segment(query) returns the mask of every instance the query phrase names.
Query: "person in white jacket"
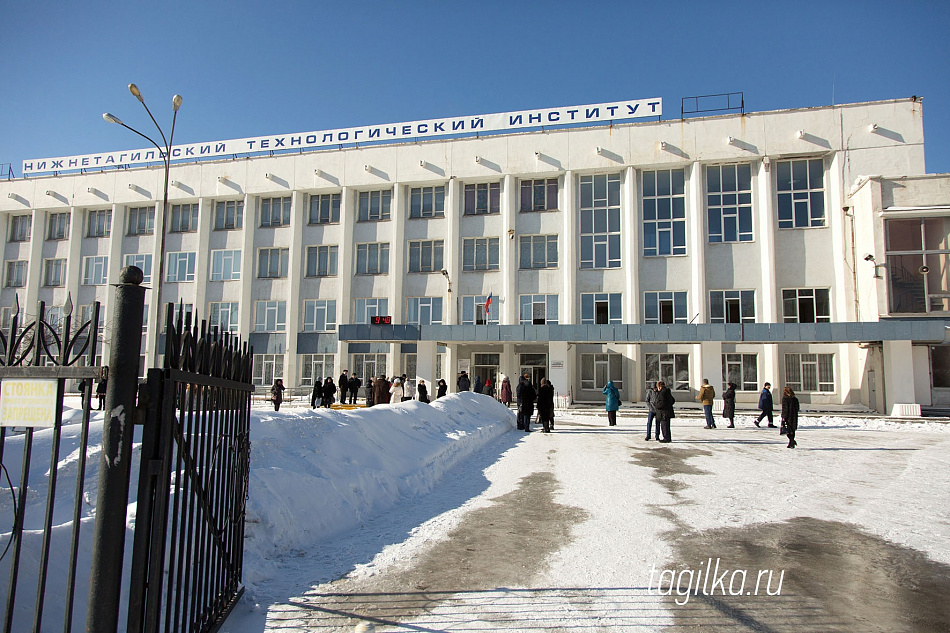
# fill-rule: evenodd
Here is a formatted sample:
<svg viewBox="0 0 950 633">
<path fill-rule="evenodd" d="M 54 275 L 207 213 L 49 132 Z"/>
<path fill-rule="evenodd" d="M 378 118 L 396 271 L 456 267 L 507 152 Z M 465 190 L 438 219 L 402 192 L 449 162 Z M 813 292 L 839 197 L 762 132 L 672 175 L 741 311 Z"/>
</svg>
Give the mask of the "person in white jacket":
<svg viewBox="0 0 950 633">
<path fill-rule="evenodd" d="M 399 378 L 395 378 L 393 384 L 390 389 L 391 398 L 390 403 L 397 403 L 401 402 L 404 396 L 404 391 L 401 379 Z"/>
</svg>

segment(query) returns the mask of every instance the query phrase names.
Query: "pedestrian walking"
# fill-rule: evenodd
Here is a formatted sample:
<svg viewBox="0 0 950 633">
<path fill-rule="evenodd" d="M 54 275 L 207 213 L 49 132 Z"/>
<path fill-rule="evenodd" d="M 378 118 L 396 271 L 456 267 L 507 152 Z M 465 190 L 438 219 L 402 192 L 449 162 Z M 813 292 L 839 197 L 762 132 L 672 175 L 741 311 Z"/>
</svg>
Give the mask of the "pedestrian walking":
<svg viewBox="0 0 950 633">
<path fill-rule="evenodd" d="M 392 385 L 389 390 L 391 395 L 391 402 L 402 402 L 404 395 L 404 390 L 403 383 L 401 378 L 397 377 L 394 380 Z"/>
<path fill-rule="evenodd" d="M 617 412 L 620 405 L 620 397 L 619 392 L 614 385 L 613 380 L 608 380 L 608 381 L 603 389 L 603 394 L 606 394 L 605 407 L 607 412 L 608 422 L 608 426 L 616 426 Z"/>
<path fill-rule="evenodd" d="M 428 403 L 430 402 L 428 394 L 428 390 L 424 380 L 420 379 L 419 378 L 417 386 L 417 397 L 420 402 Z"/>
<path fill-rule="evenodd" d="M 337 391 L 337 387 L 334 383 L 332 377 L 327 377 L 323 387 L 323 391 L 322 406 L 329 409 L 336 399 L 334 397 Z"/>
<path fill-rule="evenodd" d="M 501 401 L 506 407 L 510 407 L 512 400 L 512 391 L 511 384 L 509 379 L 506 375 L 502 380 L 501 391 Z"/>
<path fill-rule="evenodd" d="M 485 380 L 485 383 L 482 390 L 482 394 L 495 398 L 495 388 L 490 378 Z"/>
<path fill-rule="evenodd" d="M 283 400 L 283 393 L 285 388 L 281 379 L 275 379 L 271 389 L 272 398 L 271 398 L 275 411 L 279 411 L 280 406 Z"/>
<path fill-rule="evenodd" d="M 537 397 L 537 393 L 530 381 L 530 377 L 526 373 L 523 377 L 524 381 L 519 383 L 519 404 L 518 406 L 519 416 L 522 420 L 523 428 L 524 432 L 530 432 L 530 428 L 531 418 L 534 413 L 534 405 Z"/>
<path fill-rule="evenodd" d="M 390 386 L 385 376 L 382 373 L 374 383 L 373 392 L 375 406 L 376 405 L 384 404 L 388 402 Z"/>
<path fill-rule="evenodd" d="M 675 399 L 664 381 L 657 381 L 657 394 L 655 402 L 656 414 L 657 419 L 662 435 L 662 439 L 657 438 L 660 443 L 671 443 L 671 420 L 675 415 L 674 409 Z"/>
<path fill-rule="evenodd" d="M 736 384 L 731 382 L 729 382 L 722 396 L 724 404 L 723 406 L 722 417 L 729 420 L 729 424 L 726 428 L 735 428 L 734 422 L 735 410 Z"/>
<path fill-rule="evenodd" d="M 713 429 L 717 428 L 714 420 L 712 411 L 715 394 L 715 389 L 709 383 L 708 379 L 704 378 L 696 399 L 700 401 L 704 412 L 706 423 L 705 429 Z"/>
<path fill-rule="evenodd" d="M 483 384 L 480 376 L 476 376 L 474 382 L 472 389 L 474 393 L 479 393 L 479 394 L 483 393 Z"/>
<path fill-rule="evenodd" d="M 96 392 L 98 403 L 98 410 L 103 410 L 107 391 L 108 379 L 108 367 L 104 367 L 104 378 L 100 379 L 97 385 Z"/>
<path fill-rule="evenodd" d="M 760 423 L 764 418 L 768 417 L 768 428 L 775 428 L 773 420 L 773 400 L 770 388 L 770 383 L 766 382 L 760 394 L 758 408 L 762 411 L 754 423 L 756 427 L 760 427 Z"/>
<path fill-rule="evenodd" d="M 546 378 L 542 378 L 537 397 L 537 409 L 544 433 L 550 433 L 553 426 L 554 402 L 554 387 Z"/>
<path fill-rule="evenodd" d="M 781 422 L 782 432 L 787 436 L 789 441 L 787 447 L 790 449 L 797 447 L 795 436 L 798 424 L 798 417 L 800 408 L 799 401 L 790 387 L 786 386 L 783 391 L 781 403 Z"/>
<path fill-rule="evenodd" d="M 515 389 L 515 397 L 517 416 L 517 427 L 519 430 L 523 430 L 525 425 L 524 420 L 521 414 L 522 393 L 526 382 L 526 375 L 519 376 L 518 384 Z"/>
<path fill-rule="evenodd" d="M 349 379 L 347 385 L 349 393 L 349 404 L 354 405 L 356 404 L 357 397 L 359 389 L 362 385 L 362 381 L 354 373 Z"/>
<path fill-rule="evenodd" d="M 656 382 L 652 382 L 646 394 L 646 403 L 648 411 L 646 438 L 647 441 L 651 440 L 651 434 L 653 429 L 654 419 L 656 424 L 655 432 L 655 436 L 657 440 L 661 439 L 659 420 L 656 416 L 656 409 L 655 405 L 657 393 Z"/>
<path fill-rule="evenodd" d="M 436 399 L 443 397 L 447 394 L 447 384 L 443 378 L 438 381 L 438 387 L 437 392 Z"/>
<path fill-rule="evenodd" d="M 457 386 L 460 391 L 469 391 L 471 387 L 471 383 L 470 379 L 467 374 L 467 372 L 463 370 L 457 380 Z"/>
<path fill-rule="evenodd" d="M 311 408 L 315 410 L 318 400 L 322 402 L 323 380 L 319 377 L 315 379 L 312 387 L 311 398 Z"/>
</svg>

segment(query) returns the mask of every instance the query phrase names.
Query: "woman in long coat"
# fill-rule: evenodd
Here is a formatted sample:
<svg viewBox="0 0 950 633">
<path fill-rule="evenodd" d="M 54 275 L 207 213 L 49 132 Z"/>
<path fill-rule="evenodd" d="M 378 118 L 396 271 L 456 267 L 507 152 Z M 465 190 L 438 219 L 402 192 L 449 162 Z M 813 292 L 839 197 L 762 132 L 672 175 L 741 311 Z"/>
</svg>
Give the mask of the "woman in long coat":
<svg viewBox="0 0 950 633">
<path fill-rule="evenodd" d="M 798 424 L 799 408 L 799 402 L 792 389 L 786 386 L 783 391 L 783 395 L 781 403 L 781 422 L 782 428 L 787 436 L 789 441 L 787 448 L 795 448 L 797 444 L 795 437 Z"/>
<path fill-rule="evenodd" d="M 337 388 L 333 381 L 332 377 L 327 377 L 323 389 L 323 395 L 322 406 L 329 409 L 333 403 L 335 394 L 337 390 Z"/>
<path fill-rule="evenodd" d="M 729 382 L 727 385 L 727 389 L 723 392 L 722 396 L 724 403 L 722 413 L 722 417 L 729 420 L 728 428 L 735 428 L 734 422 L 735 408 L 736 387 L 735 383 Z"/>
<path fill-rule="evenodd" d="M 501 402 L 507 407 L 511 405 L 512 399 L 512 391 L 511 384 L 507 376 L 505 376 L 502 382 L 501 391 Z"/>
<path fill-rule="evenodd" d="M 543 428 L 543 433 L 549 433 L 553 425 L 554 403 L 554 399 L 555 391 L 553 386 L 546 378 L 542 378 L 538 392 L 537 407 L 538 412 Z"/>
<path fill-rule="evenodd" d="M 437 392 L 436 399 L 443 397 L 447 394 L 447 384 L 443 378 L 438 381 L 438 387 Z"/>
<path fill-rule="evenodd" d="M 671 443 L 671 420 L 675 415 L 673 406 L 675 403 L 675 399 L 663 380 L 657 383 L 657 393 L 654 405 L 656 410 L 656 418 L 659 424 L 663 437 L 657 441 L 663 443 Z"/>
<path fill-rule="evenodd" d="M 389 396 L 389 384 L 384 375 L 380 375 L 378 379 L 374 383 L 373 391 L 374 399 L 374 404 L 378 405 L 387 403 Z"/>
<path fill-rule="evenodd" d="M 401 378 L 396 377 L 390 389 L 391 398 L 391 402 L 397 403 L 402 401 L 405 394 Z"/>
<path fill-rule="evenodd" d="M 279 411 L 280 405 L 283 400 L 283 392 L 285 389 L 281 379 L 275 379 L 274 383 L 271 389 L 272 397 L 272 401 L 274 405 L 275 411 Z"/>
<path fill-rule="evenodd" d="M 616 426 L 616 413 L 620 405 L 620 397 L 619 392 L 614 385 L 613 381 L 609 380 L 603 390 L 603 394 L 606 394 L 605 406 L 607 413 L 609 426 Z"/>
</svg>

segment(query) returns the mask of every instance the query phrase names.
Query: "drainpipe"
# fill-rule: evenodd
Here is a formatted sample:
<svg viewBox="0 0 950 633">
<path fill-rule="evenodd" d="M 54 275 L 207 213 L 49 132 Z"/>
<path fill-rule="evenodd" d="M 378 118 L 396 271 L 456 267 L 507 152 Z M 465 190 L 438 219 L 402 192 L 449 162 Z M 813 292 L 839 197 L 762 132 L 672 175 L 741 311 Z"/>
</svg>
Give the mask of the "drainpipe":
<svg viewBox="0 0 950 633">
<path fill-rule="evenodd" d="M 851 238 L 850 242 L 851 258 L 850 262 L 853 282 L 853 297 L 855 314 L 854 316 L 855 322 L 860 320 L 858 289 L 857 285 L 856 260 L 855 239 L 854 214 L 849 206 L 843 206 L 842 210 L 844 214 L 849 220 Z"/>
</svg>

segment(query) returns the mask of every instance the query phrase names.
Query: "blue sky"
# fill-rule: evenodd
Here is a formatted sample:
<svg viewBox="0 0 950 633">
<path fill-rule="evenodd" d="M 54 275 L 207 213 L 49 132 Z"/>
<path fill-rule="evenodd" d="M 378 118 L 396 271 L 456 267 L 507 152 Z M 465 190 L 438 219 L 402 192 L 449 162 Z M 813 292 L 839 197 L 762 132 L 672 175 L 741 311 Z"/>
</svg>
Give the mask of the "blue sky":
<svg viewBox="0 0 950 633">
<path fill-rule="evenodd" d="M 22 160 L 144 147 L 130 132 L 101 120 L 106 110 L 148 134 L 152 124 L 125 86 L 136 82 L 160 124 L 170 124 L 172 94 L 184 95 L 176 131 L 175 144 L 445 117 L 662 96 L 666 118 L 678 117 L 682 97 L 742 90 L 747 112 L 923 96 L 927 172 L 950 172 L 950 1 L 893 2 L 393 2 L 201 2 L 25 2 L 0 0 L 2 84 L 0 91 L 0 163 L 10 163 L 19 177 Z"/>
</svg>

